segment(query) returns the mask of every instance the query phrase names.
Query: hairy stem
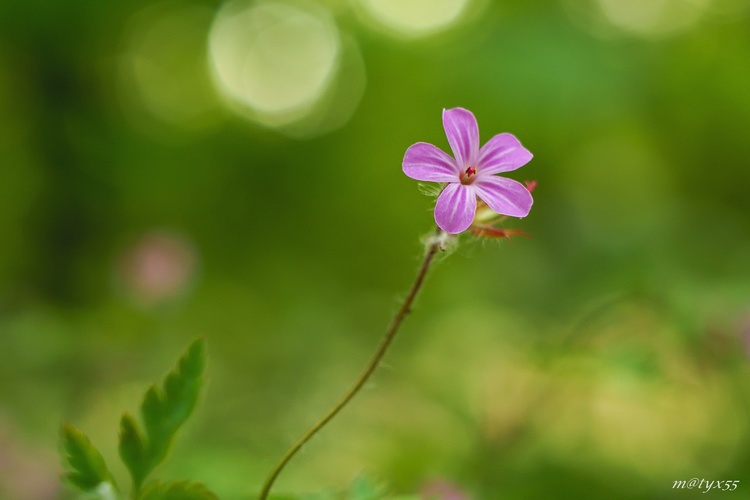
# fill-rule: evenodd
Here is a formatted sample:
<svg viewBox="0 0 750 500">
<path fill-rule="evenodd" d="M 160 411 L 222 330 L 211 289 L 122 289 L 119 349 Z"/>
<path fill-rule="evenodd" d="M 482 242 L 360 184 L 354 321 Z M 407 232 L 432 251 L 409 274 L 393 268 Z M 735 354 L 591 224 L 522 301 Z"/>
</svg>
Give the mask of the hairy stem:
<svg viewBox="0 0 750 500">
<path fill-rule="evenodd" d="M 274 468 L 264 484 L 259 500 L 266 500 L 275 481 L 283 469 L 299 450 L 318 432 L 342 410 L 362 388 L 376 370 L 399 329 L 402 322 L 407 315 L 423 284 L 428 271 L 438 251 L 442 249 L 444 243 L 442 231 L 438 229 L 429 241 L 425 256 L 421 264 L 414 282 L 411 287 L 407 296 L 392 319 L 374 355 L 351 387 L 329 411 L 303 435 L 297 441 L 286 453 Z"/>
</svg>

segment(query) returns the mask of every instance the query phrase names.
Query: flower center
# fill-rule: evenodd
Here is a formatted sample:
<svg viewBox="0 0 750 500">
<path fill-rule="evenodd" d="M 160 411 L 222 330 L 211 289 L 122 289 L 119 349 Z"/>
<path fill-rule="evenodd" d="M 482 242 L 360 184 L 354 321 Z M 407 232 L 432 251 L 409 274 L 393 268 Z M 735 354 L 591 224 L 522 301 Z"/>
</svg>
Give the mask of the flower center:
<svg viewBox="0 0 750 500">
<path fill-rule="evenodd" d="M 460 176 L 460 180 L 462 184 L 467 185 L 473 183 L 473 178 L 477 172 L 475 166 L 469 166 Z"/>
</svg>

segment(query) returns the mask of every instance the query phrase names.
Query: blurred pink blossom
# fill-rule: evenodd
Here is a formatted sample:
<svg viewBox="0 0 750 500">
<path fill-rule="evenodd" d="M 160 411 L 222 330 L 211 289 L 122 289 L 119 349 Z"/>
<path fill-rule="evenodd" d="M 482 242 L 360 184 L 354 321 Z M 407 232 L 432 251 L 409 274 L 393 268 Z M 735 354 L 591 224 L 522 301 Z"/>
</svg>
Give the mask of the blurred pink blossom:
<svg viewBox="0 0 750 500">
<path fill-rule="evenodd" d="M 427 482 L 422 489 L 420 495 L 424 500 L 469 500 L 470 497 L 456 486 L 445 479 L 437 478 Z"/>
<path fill-rule="evenodd" d="M 38 500 L 59 498 L 60 492 L 60 473 L 56 455 L 48 450 L 34 450 L 18 439 L 19 430 L 4 418 L 0 418 L 0 498 L 4 498 L 16 500 Z"/>
<path fill-rule="evenodd" d="M 140 303 L 148 306 L 175 298 L 186 291 L 195 273 L 197 262 L 197 257 L 192 245 L 183 237 L 165 232 L 152 232 L 144 235 L 126 252 L 119 264 L 119 275 L 127 291 Z"/>
</svg>

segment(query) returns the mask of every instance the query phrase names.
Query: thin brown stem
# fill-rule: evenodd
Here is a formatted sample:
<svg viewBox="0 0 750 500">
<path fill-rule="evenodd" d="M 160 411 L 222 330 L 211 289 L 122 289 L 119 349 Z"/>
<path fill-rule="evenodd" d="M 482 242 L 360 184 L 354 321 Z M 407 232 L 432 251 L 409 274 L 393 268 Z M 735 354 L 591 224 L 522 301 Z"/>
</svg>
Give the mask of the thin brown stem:
<svg viewBox="0 0 750 500">
<path fill-rule="evenodd" d="M 402 322 L 407 315 L 423 284 L 428 271 L 438 251 L 443 248 L 442 233 L 439 228 L 430 240 L 424 259 L 421 264 L 414 282 L 411 287 L 407 296 L 394 316 L 375 353 L 368 364 L 351 387 L 333 407 L 316 423 L 304 434 L 297 441 L 284 455 L 268 477 L 258 500 L 266 500 L 275 481 L 287 464 L 300 449 L 318 432 L 344 408 L 363 387 L 378 367 L 388 348 L 391 344 Z"/>
</svg>

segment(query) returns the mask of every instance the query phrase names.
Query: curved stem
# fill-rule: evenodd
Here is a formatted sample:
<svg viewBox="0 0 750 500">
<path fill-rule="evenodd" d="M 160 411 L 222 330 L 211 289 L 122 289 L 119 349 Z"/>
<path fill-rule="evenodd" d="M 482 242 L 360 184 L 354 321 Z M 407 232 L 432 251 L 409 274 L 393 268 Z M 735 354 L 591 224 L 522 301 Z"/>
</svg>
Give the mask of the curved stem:
<svg viewBox="0 0 750 500">
<path fill-rule="evenodd" d="M 333 407 L 315 424 L 304 434 L 297 441 L 285 454 L 267 478 L 258 500 L 266 500 L 275 481 L 286 465 L 301 448 L 306 443 L 344 408 L 361 389 L 369 379 L 379 365 L 405 317 L 410 311 L 411 307 L 423 284 L 428 271 L 438 250 L 443 249 L 442 232 L 439 228 L 431 239 L 415 280 L 411 287 L 407 296 L 394 316 L 379 345 L 377 350 L 368 364 L 351 387 Z"/>
</svg>

